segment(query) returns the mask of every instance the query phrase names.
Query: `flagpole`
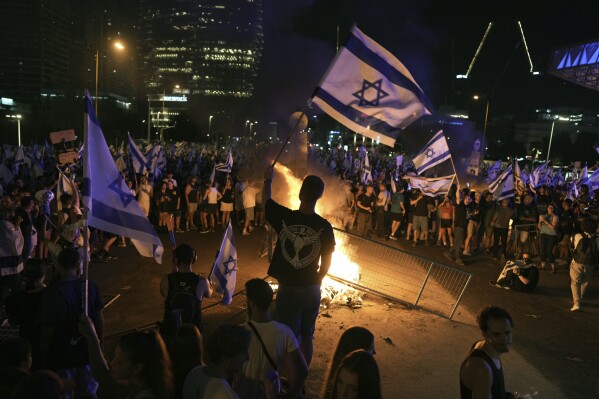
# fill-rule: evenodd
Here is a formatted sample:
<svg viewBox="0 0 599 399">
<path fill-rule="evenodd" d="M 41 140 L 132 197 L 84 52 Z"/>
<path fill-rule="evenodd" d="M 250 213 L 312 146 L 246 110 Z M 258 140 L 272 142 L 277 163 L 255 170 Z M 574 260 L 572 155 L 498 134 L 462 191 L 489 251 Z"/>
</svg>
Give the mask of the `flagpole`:
<svg viewBox="0 0 599 399">
<path fill-rule="evenodd" d="M 453 161 L 453 158 L 450 153 L 450 160 L 454 171 L 456 182 L 457 180 L 458 187 L 460 187 L 460 184 L 457 172 Z"/>
<path fill-rule="evenodd" d="M 297 129 L 302 119 L 306 114 L 307 110 L 307 106 L 304 106 L 301 112 L 301 114 L 298 118 L 294 126 L 291 130 L 286 139 L 279 152 L 275 158 L 271 166 L 273 169 L 286 146 Z"/>
<path fill-rule="evenodd" d="M 88 298 L 89 294 L 88 290 L 89 286 L 88 282 L 89 276 L 89 247 L 88 224 L 88 209 L 84 205 L 82 210 L 84 221 L 84 235 L 83 272 L 82 306 L 83 313 L 87 318 L 88 314 Z M 87 144 L 88 136 L 88 125 L 89 117 L 86 111 L 84 118 L 84 145 Z M 85 145 L 83 154 L 86 158 L 86 152 L 90 150 Z M 83 163 L 84 170 L 85 172 L 85 163 L 88 159 L 85 159 Z M 86 187 L 87 191 L 92 187 Z M 97 96 L 96 98 L 96 108 L 97 106 Z M 89 180 L 88 182 L 85 184 L 89 184 Z"/>
</svg>

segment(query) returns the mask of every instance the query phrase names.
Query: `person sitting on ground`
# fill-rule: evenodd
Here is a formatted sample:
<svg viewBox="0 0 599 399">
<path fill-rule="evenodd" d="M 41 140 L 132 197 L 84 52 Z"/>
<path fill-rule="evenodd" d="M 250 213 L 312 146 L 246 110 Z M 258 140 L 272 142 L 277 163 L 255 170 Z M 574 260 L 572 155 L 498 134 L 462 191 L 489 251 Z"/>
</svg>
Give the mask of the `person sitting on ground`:
<svg viewBox="0 0 599 399">
<path fill-rule="evenodd" d="M 330 396 L 333 386 L 334 379 L 333 381 L 334 374 L 343 359 L 350 353 L 356 350 L 365 350 L 372 355 L 376 354 L 374 347 L 374 335 L 366 328 L 358 326 L 352 326 L 344 331 L 340 338 L 327 372 L 323 392 L 321 396 L 325 398 Z"/>
<path fill-rule="evenodd" d="M 514 262 L 510 261 L 507 263 L 497 281 L 490 281 L 490 284 L 499 288 L 509 289 L 525 293 L 532 293 L 538 284 L 539 278 L 539 272 L 536 266 L 533 264 L 529 254 L 525 253 L 522 260 L 518 260 Z"/>
<path fill-rule="evenodd" d="M 233 390 L 230 383 L 236 375 L 240 373 L 244 364 L 249 358 L 248 353 L 251 337 L 251 333 L 241 326 L 221 325 L 208 337 L 207 350 L 209 361 L 207 365 L 196 367 L 190 371 L 184 383 L 183 390 L 183 399 L 217 398 L 222 399 L 239 399 L 239 397 Z"/>
<path fill-rule="evenodd" d="M 79 324 L 79 330 L 86 339 L 92 373 L 94 377 L 107 392 L 119 392 L 120 394 L 113 397 L 126 397 L 130 399 L 171 399 L 173 392 L 173 382 L 171 361 L 163 340 L 156 330 L 152 330 L 145 332 L 131 332 L 121 337 L 118 341 L 110 367 L 102 351 L 101 344 L 91 319 L 85 316 Z"/>
<path fill-rule="evenodd" d="M 359 398 L 378 399 L 382 398 L 380 383 L 380 373 L 376 362 L 373 356 L 365 350 L 356 350 L 347 355 L 341 362 L 335 373 L 332 391 L 326 398 L 331 399 Z"/>
<path fill-rule="evenodd" d="M 290 328 L 281 323 L 271 320 L 269 309 L 273 299 L 273 290 L 267 282 L 261 279 L 255 278 L 246 282 L 246 302 L 249 321 L 243 325 L 252 335 L 249 351 L 249 360 L 245 363 L 234 388 L 238 395 L 243 398 L 256 398 L 273 397 L 273 380 L 277 380 L 279 369 L 284 368 L 287 377 L 289 382 L 288 395 L 300 394 L 308 372 L 308 367 L 301 352 L 296 338 Z"/>
<path fill-rule="evenodd" d="M 198 258 L 195 251 L 189 244 L 180 244 L 173 252 L 173 272 L 163 277 L 160 286 L 160 292 L 165 301 L 165 307 L 163 321 L 163 333 L 169 335 L 173 335 L 182 324 L 189 323 L 194 325 L 202 332 L 201 303 L 204 298 L 210 298 L 213 293 L 213 289 L 210 283 L 206 277 L 198 275 L 192 271 L 192 266 Z"/>
</svg>

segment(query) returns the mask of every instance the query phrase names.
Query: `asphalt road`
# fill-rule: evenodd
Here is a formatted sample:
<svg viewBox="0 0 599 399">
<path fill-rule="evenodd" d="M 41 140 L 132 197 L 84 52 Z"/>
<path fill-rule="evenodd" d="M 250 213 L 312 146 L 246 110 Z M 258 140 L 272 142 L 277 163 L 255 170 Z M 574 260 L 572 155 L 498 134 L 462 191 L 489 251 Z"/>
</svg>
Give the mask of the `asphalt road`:
<svg viewBox="0 0 599 399">
<path fill-rule="evenodd" d="M 466 265 L 461 269 L 475 273 L 457 313 L 473 315 L 482 307 L 492 303 L 510 310 L 514 320 L 514 334 L 513 347 L 549 381 L 558 386 L 567 398 L 599 398 L 599 380 L 596 375 L 599 368 L 599 343 L 597 326 L 599 321 L 599 281 L 595 274 L 586 294 L 586 302 L 582 312 L 570 313 L 571 299 L 569 274 L 563 267 L 554 275 L 547 271 L 541 271 L 539 286 L 534 294 L 524 294 L 491 287 L 487 281 L 496 279 L 503 266 L 486 255 L 476 255 L 465 259 Z M 106 335 L 111 336 L 130 329 L 151 324 L 162 318 L 163 304 L 158 289 L 161 276 L 169 272 L 171 258 L 167 251 L 162 265 L 157 264 L 151 259 L 141 258 L 132 246 L 125 248 L 114 248 L 112 252 L 120 258 L 108 263 L 93 263 L 90 269 L 90 277 L 96 281 L 104 294 L 120 294 L 119 298 L 105 311 Z M 243 289 L 243 283 L 249 278 L 266 276 L 267 266 L 266 258 L 260 258 L 258 254 L 263 242 L 263 230 L 259 229 L 249 236 L 241 236 L 240 231 L 236 231 L 238 258 L 237 290 Z M 206 275 L 209 271 L 222 236 L 222 229 L 214 233 L 200 234 L 196 231 L 177 234 L 177 241 L 189 243 L 198 250 L 198 260 L 193 270 Z M 230 307 L 214 306 L 205 312 L 208 331 L 221 322 L 243 319 L 243 300 L 239 300 Z M 388 244 L 447 265 L 440 247 L 413 247 L 401 238 L 399 241 L 384 241 Z M 464 320 L 473 321 L 471 317 L 458 317 L 458 322 Z M 204 305 L 213 304 L 216 300 L 209 300 Z M 164 235 L 163 244 L 169 240 Z"/>
</svg>

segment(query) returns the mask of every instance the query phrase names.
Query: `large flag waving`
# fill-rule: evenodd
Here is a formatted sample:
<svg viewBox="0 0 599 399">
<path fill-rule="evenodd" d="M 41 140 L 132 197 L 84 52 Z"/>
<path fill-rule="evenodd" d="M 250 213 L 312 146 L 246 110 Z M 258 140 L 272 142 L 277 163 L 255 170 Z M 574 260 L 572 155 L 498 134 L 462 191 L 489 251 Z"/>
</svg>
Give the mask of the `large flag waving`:
<svg viewBox="0 0 599 399">
<path fill-rule="evenodd" d="M 364 166 L 363 171 L 362 180 L 364 184 L 368 184 L 372 183 L 372 172 L 369 160 L 367 153 L 365 153 L 364 158 Z"/>
<path fill-rule="evenodd" d="M 415 188 L 420 189 L 425 196 L 435 197 L 440 195 L 444 195 L 448 193 L 451 187 L 453 181 L 456 175 L 452 175 L 439 178 L 428 178 L 417 176 L 409 176 L 411 188 Z"/>
<path fill-rule="evenodd" d="M 514 196 L 514 177 L 513 168 L 511 164 L 510 164 L 507 169 L 502 172 L 495 180 L 489 184 L 489 191 L 494 194 L 494 197 L 498 200 L 500 200 Z"/>
<path fill-rule="evenodd" d="M 408 70 L 396 57 L 354 26 L 347 42 L 339 51 L 313 96 L 312 102 L 329 115 L 348 128 L 372 139 L 392 147 L 400 131 L 425 114 L 430 114 L 431 104 Z"/>
<path fill-rule="evenodd" d="M 515 161 L 514 166 L 514 174 L 515 188 L 519 195 L 523 194 L 526 190 L 527 181 L 524 179 L 528 179 L 527 178 L 521 170 L 517 161 Z"/>
<path fill-rule="evenodd" d="M 84 159 L 84 184 L 83 201 L 88 210 L 87 216 L 89 225 L 108 232 L 121 236 L 129 237 L 141 255 L 148 257 L 154 257 L 158 263 L 161 263 L 163 248 L 159 238 L 151 224 L 145 216 L 138 203 L 127 186 L 113 161 L 100 126 L 95 114 L 91 99 L 88 92 L 86 92 L 86 105 Z"/>
<path fill-rule="evenodd" d="M 238 262 L 236 247 L 231 222 L 229 221 L 218 253 L 217 253 L 213 268 L 211 272 L 210 279 L 213 283 L 216 291 L 223 295 L 222 303 L 226 305 L 230 305 L 235 288 L 236 282 L 237 260 Z"/>
<path fill-rule="evenodd" d="M 432 167 L 437 165 L 450 158 L 451 156 L 447 143 L 442 130 L 435 134 L 425 146 L 413 159 L 417 174 L 420 174 Z"/>
<path fill-rule="evenodd" d="M 135 173 L 141 174 L 145 172 L 148 161 L 139 148 L 135 143 L 130 134 L 128 132 L 128 145 L 130 157 L 133 167 Z"/>
<path fill-rule="evenodd" d="M 495 180 L 500 172 L 501 168 L 501 160 L 499 160 L 495 163 L 488 169 L 486 181 L 489 184 Z"/>
</svg>

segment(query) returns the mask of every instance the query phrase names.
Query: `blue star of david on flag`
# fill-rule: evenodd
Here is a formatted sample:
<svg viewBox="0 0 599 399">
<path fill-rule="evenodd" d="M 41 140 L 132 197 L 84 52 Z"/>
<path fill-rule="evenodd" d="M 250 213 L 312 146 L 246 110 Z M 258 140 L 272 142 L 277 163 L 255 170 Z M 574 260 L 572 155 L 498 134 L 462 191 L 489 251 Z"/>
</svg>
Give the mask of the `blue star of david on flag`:
<svg viewBox="0 0 599 399">
<path fill-rule="evenodd" d="M 352 95 L 360 100 L 359 106 L 365 106 L 365 105 L 377 107 L 379 106 L 380 99 L 390 95 L 382 89 L 382 78 L 374 82 L 371 82 L 365 79 L 364 79 L 362 83 L 362 88 L 354 93 Z M 373 89 L 376 95 L 373 99 L 368 99 L 366 97 L 367 93 L 370 98 L 372 98 Z"/>
<path fill-rule="evenodd" d="M 236 266 L 237 260 L 235 259 L 231 256 L 229 256 L 228 260 L 224 262 L 223 261 L 224 271 L 225 275 L 231 274 L 232 272 L 236 271 Z M 231 269 L 230 265 L 233 264 L 233 266 Z"/>
<path fill-rule="evenodd" d="M 122 190 L 121 191 L 121 187 L 122 177 L 119 176 L 118 178 L 111 183 L 107 188 L 115 192 L 119 197 L 122 203 L 125 208 L 135 199 L 133 195 L 129 192 L 126 192 Z"/>
<path fill-rule="evenodd" d="M 426 153 L 426 157 L 428 158 L 432 158 L 435 154 L 435 151 L 431 148 L 429 148 Z"/>
</svg>

